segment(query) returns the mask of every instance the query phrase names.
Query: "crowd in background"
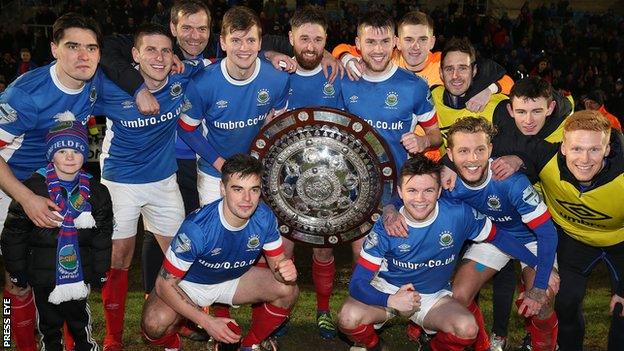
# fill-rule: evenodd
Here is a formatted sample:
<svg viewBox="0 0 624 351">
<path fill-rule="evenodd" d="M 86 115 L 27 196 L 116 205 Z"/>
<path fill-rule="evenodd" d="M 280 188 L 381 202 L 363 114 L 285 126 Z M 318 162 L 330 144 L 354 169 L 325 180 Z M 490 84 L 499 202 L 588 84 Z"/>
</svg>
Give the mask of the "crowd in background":
<svg viewBox="0 0 624 351">
<path fill-rule="evenodd" d="M 554 87 L 568 91 L 580 102 L 585 94 L 598 90 L 604 98 L 607 109 L 624 121 L 624 18 L 610 11 L 600 14 L 593 14 L 573 11 L 567 0 L 531 9 L 526 2 L 515 19 L 504 13 L 500 16 L 491 16 L 470 1 L 464 1 L 462 8 L 455 1 L 444 7 L 439 6 L 432 9 L 417 6 L 413 0 L 397 0 L 390 9 L 379 3 L 352 2 L 343 0 L 327 11 L 330 22 L 328 44 L 329 49 L 340 43 L 353 43 L 359 14 L 373 7 L 383 8 L 398 18 L 407 11 L 417 9 L 428 12 L 434 20 L 437 40 L 435 50 L 441 50 L 448 38 L 466 36 L 473 42 L 481 56 L 492 58 L 504 66 L 512 77 L 517 79 L 527 75 L 538 75 L 552 83 Z M 37 66 L 46 64 L 52 60 L 49 48 L 50 26 L 61 12 L 75 11 L 98 19 L 105 35 L 116 33 L 132 33 L 137 26 L 146 21 L 168 24 L 170 0 L 75 0 L 60 3 L 52 1 L 32 1 L 32 11 L 27 11 L 31 16 L 18 26 L 0 25 L 0 91 L 19 75 Z M 213 33 L 219 32 L 221 15 L 232 5 L 245 4 L 259 13 L 265 33 L 286 35 L 289 27 L 288 21 L 294 9 L 288 9 L 285 0 L 207 0 L 213 15 Z M 297 1 L 297 6 L 311 3 L 325 7 L 325 0 Z"/>
</svg>

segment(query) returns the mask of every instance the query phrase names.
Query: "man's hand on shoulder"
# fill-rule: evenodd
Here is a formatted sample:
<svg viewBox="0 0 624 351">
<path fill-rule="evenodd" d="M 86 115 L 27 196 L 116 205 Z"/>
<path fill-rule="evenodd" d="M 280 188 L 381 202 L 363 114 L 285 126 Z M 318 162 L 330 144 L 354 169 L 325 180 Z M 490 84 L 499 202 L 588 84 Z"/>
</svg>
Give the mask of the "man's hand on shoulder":
<svg viewBox="0 0 624 351">
<path fill-rule="evenodd" d="M 443 189 L 451 191 L 455 188 L 456 183 L 457 179 L 457 173 L 448 167 L 447 166 L 443 166 L 441 170 L 441 184 L 443 188 Z"/>
<path fill-rule="evenodd" d="M 171 70 L 170 74 L 180 74 L 184 73 L 185 67 L 184 63 L 179 59 L 177 55 L 173 55 L 173 61 Z"/>
<path fill-rule="evenodd" d="M 505 155 L 507 156 L 502 156 L 492 161 L 491 166 L 492 174 L 494 180 L 501 181 L 507 178 L 512 175 L 520 169 L 524 162 L 518 156 L 512 155 Z"/>
<path fill-rule="evenodd" d="M 384 228 L 387 233 L 391 236 L 398 237 L 408 237 L 407 224 L 405 218 L 396 208 L 394 205 L 390 204 L 383 207 L 383 218 Z"/>
<path fill-rule="evenodd" d="M 328 82 L 328 83 L 332 84 L 339 74 L 341 78 L 344 77 L 345 70 L 341 62 L 333 57 L 327 50 L 324 50 L 323 55 L 321 62 L 321 67 L 322 65 L 324 75 Z M 331 67 L 331 75 L 329 71 Z"/>
<path fill-rule="evenodd" d="M 137 108 L 141 114 L 146 115 L 154 115 L 159 113 L 160 106 L 157 100 L 145 86 L 136 94 L 135 100 Z"/>
<path fill-rule="evenodd" d="M 484 110 L 492 95 L 492 91 L 488 88 L 486 88 L 474 96 L 466 102 L 466 108 L 470 111 L 476 113 L 481 112 Z"/>
<path fill-rule="evenodd" d="M 350 54 L 346 53 L 341 56 L 341 61 L 343 64 L 348 77 L 351 81 L 355 81 L 359 80 L 362 75 L 363 69 L 363 65 L 360 59 Z"/>
<path fill-rule="evenodd" d="M 284 54 L 278 52 L 272 51 L 265 51 L 265 58 L 271 62 L 275 69 L 288 72 L 289 73 L 294 73 L 297 69 L 297 62 L 292 58 Z"/>
<path fill-rule="evenodd" d="M 63 219 L 58 213 L 61 209 L 50 199 L 31 193 L 31 195 L 27 196 L 20 204 L 29 218 L 36 226 L 44 228 L 58 228 Z"/>
</svg>

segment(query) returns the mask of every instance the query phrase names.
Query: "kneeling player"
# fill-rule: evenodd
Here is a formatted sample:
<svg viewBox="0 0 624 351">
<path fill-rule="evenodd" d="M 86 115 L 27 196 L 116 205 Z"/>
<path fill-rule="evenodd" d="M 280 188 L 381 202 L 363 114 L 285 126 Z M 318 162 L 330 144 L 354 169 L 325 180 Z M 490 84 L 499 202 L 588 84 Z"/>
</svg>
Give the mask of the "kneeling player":
<svg viewBox="0 0 624 351">
<path fill-rule="evenodd" d="M 142 326 L 144 334 L 150 343 L 176 350 L 180 347 L 180 340 L 175 331 L 181 318 L 188 318 L 202 327 L 217 341 L 234 344 L 240 340 L 240 329 L 232 319 L 215 317 L 203 313 L 202 308 L 217 303 L 230 305 L 253 304 L 250 332 L 241 340 L 241 350 L 252 350 L 271 334 L 287 317 L 298 296 L 297 271 L 292 261 L 284 257 L 281 238 L 277 230 L 277 219 L 265 204 L 260 204 L 262 167 L 261 163 L 251 156 L 238 154 L 228 159 L 222 167 L 221 190 L 223 198 L 201 208 L 187 217 L 169 248 L 154 290 L 147 300 L 142 314 Z M 252 266 L 263 252 L 271 270 Z"/>
<path fill-rule="evenodd" d="M 401 170 L 399 193 L 405 204 L 400 210 L 407 220 L 409 234 L 406 238 L 389 236 L 384 228 L 383 218 L 378 221 L 366 239 L 349 286 L 350 295 L 339 313 L 339 328 L 357 345 L 369 350 L 381 350 L 382 346 L 372 324 L 384 322 L 397 313 L 404 315 L 427 330 L 437 332 L 431 343 L 431 350 L 461 350 L 473 343 L 478 331 L 477 323 L 467 308 L 451 297 L 450 279 L 464 241 L 469 240 L 481 241 L 488 240 L 534 265 L 536 258 L 513 240 L 510 235 L 500 232 L 495 236 L 496 230 L 491 221 L 464 203 L 439 197 L 441 193 L 440 176 L 440 165 L 421 155 L 417 155 L 407 161 Z M 383 260 L 387 263 L 387 269 L 379 270 Z"/>
</svg>

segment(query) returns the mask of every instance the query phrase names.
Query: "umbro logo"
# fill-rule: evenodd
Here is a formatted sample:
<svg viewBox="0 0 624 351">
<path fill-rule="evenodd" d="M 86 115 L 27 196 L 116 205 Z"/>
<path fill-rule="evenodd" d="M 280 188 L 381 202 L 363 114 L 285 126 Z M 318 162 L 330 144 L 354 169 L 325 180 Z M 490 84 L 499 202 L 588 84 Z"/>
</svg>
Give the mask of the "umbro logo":
<svg viewBox="0 0 624 351">
<path fill-rule="evenodd" d="M 571 203 L 559 200 L 556 201 L 568 211 L 580 219 L 587 220 L 607 220 L 613 218 L 610 216 L 602 213 L 598 211 L 594 210 L 583 204 Z"/>
</svg>

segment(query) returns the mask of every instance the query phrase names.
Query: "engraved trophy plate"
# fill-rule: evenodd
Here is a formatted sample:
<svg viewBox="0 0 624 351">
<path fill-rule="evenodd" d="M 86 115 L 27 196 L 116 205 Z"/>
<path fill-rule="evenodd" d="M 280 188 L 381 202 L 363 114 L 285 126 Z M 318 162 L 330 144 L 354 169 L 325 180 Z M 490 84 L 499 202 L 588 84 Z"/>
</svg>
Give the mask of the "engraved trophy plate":
<svg viewBox="0 0 624 351">
<path fill-rule="evenodd" d="M 381 214 L 381 199 L 390 199 L 396 177 L 396 171 L 392 157 L 382 138 L 365 122 L 356 116 L 343 111 L 327 108 L 304 108 L 288 112 L 264 126 L 252 144 L 251 154 L 262 161 L 266 171 L 262 180 L 264 200 L 274 211 L 280 222 L 278 229 L 285 237 L 317 246 L 335 246 L 345 242 L 352 241 L 366 234 Z"/>
</svg>

